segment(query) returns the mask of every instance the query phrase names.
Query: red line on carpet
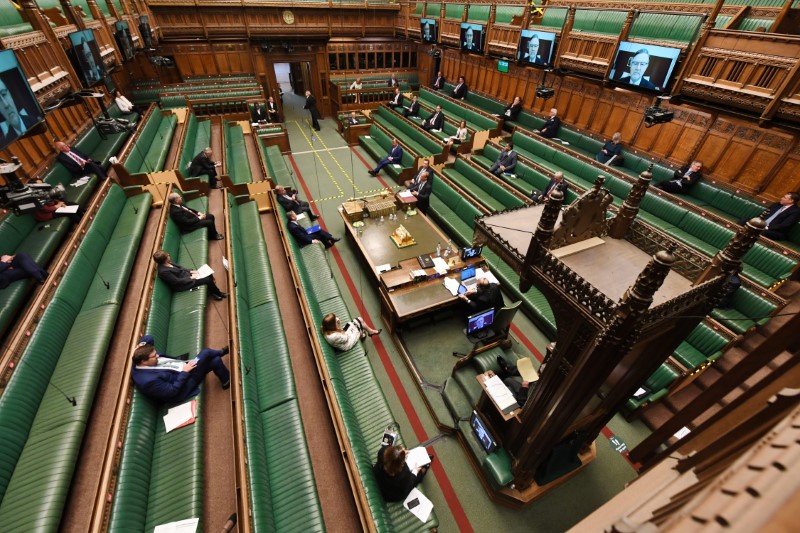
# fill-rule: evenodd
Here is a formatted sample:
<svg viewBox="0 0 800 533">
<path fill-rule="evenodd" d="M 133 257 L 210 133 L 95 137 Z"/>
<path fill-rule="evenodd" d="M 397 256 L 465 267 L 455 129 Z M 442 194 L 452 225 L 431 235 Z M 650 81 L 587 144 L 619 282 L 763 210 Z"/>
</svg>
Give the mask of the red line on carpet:
<svg viewBox="0 0 800 533">
<path fill-rule="evenodd" d="M 366 160 L 357 152 L 353 146 L 350 146 L 351 151 L 360 159 L 365 166 L 366 168 L 370 169 L 372 168 Z M 376 176 L 379 181 L 385 188 L 390 189 L 392 188 L 383 181 L 379 174 L 378 176 Z"/>
<path fill-rule="evenodd" d="M 405 389 L 380 337 L 373 337 L 373 342 L 399 401 L 408 418 L 415 435 L 419 442 L 426 441 L 428 437 Z M 435 477 L 452 513 L 460 531 L 473 531 L 472 527 L 447 475 L 439 461 L 435 461 L 432 467 Z M 359 314 L 363 317 L 368 317 L 369 315 L 336 247 L 330 249 L 351 295 L 356 303 Z M 299 182 L 305 194 L 307 200 L 311 202 L 312 198 L 293 156 L 289 154 L 288 156 Z M 320 223 L 321 228 L 326 229 L 324 223 Z"/>
</svg>

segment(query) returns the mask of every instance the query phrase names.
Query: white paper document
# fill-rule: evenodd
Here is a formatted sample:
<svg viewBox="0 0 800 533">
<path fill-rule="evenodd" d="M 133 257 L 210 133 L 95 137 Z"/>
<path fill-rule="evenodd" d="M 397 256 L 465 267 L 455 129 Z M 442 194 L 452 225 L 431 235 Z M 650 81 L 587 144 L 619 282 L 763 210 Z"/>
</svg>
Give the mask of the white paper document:
<svg viewBox="0 0 800 533">
<path fill-rule="evenodd" d="M 513 405 L 517 404 L 516 400 L 510 390 L 502 381 L 499 376 L 496 375 L 486 380 L 485 384 L 487 392 L 501 410 L 505 410 Z"/>
<path fill-rule="evenodd" d="M 460 285 L 459 281 L 449 277 L 444 277 L 444 286 L 453 296 L 457 296 L 458 292 L 459 285 Z"/>
<path fill-rule="evenodd" d="M 402 168 L 400 164 L 393 164 L 392 166 L 397 169 L 398 169 Z"/>
<path fill-rule="evenodd" d="M 484 278 L 488 279 L 490 283 L 499 284 L 499 282 L 495 276 L 489 271 L 481 268 L 476 270 L 476 278 L 479 280 Z"/>
<path fill-rule="evenodd" d="M 84 185 L 89 182 L 91 178 L 88 176 L 83 176 L 74 182 L 70 184 L 70 186 L 75 187 L 83 186 Z"/>
<path fill-rule="evenodd" d="M 203 265 L 197 269 L 197 279 L 206 278 L 204 277 L 210 276 L 214 274 L 214 270 L 207 264 Z"/>
<path fill-rule="evenodd" d="M 433 508 L 432 502 L 426 497 L 415 487 L 409 494 L 402 505 L 412 513 L 424 523 L 427 522 Z"/>
<path fill-rule="evenodd" d="M 304 213 L 297 214 L 296 219 L 298 221 L 303 219 L 306 218 L 306 214 L 305 213 Z"/>
<path fill-rule="evenodd" d="M 431 461 L 426 449 L 423 447 L 419 446 L 407 452 L 406 459 L 406 463 L 409 469 L 412 473 L 416 474 L 420 468 L 430 464 Z"/>
<path fill-rule="evenodd" d="M 445 273 L 448 271 L 447 262 L 443 258 L 439 257 L 432 257 L 434 267 L 438 273 Z"/>
<path fill-rule="evenodd" d="M 192 400 L 185 403 L 169 409 L 164 417 L 165 428 L 167 433 L 186 423 L 194 418 L 193 405 Z"/>
<path fill-rule="evenodd" d="M 197 531 L 197 527 L 199 523 L 199 518 L 188 519 L 164 524 L 155 527 L 152 533 L 193 533 Z"/>
<path fill-rule="evenodd" d="M 398 197 L 405 199 L 408 199 L 413 198 L 413 194 L 409 191 L 402 191 L 398 193 Z"/>
<path fill-rule="evenodd" d="M 69 206 L 60 207 L 55 211 L 56 213 L 65 214 L 77 213 L 79 206 L 77 205 L 67 205 Z"/>
<path fill-rule="evenodd" d="M 223 256 L 222 258 L 222 262 L 223 266 L 227 272 L 229 269 L 229 263 L 226 257 Z"/>
<path fill-rule="evenodd" d="M 392 270 L 391 269 L 391 265 L 388 263 L 376 266 L 376 270 L 378 274 Z"/>
</svg>

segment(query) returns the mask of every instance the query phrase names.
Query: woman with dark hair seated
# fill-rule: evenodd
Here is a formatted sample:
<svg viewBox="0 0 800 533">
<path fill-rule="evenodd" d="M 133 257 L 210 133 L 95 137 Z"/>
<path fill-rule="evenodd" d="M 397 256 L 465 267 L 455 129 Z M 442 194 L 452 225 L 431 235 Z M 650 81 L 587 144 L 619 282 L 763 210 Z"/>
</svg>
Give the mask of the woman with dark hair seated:
<svg viewBox="0 0 800 533">
<path fill-rule="evenodd" d="M 340 321 L 334 313 L 329 313 L 323 318 L 321 330 L 323 336 L 330 346 L 341 351 L 346 351 L 352 348 L 358 341 L 381 333 L 383 329 L 377 330 L 369 327 L 363 318 L 357 317 L 342 326 Z"/>
<path fill-rule="evenodd" d="M 421 466 L 415 473 L 410 470 L 406 462 L 406 457 L 408 450 L 401 446 L 381 446 L 377 456 L 377 461 L 373 468 L 373 471 L 384 498 L 388 502 L 402 502 L 408 495 L 423 479 L 430 465 Z"/>
</svg>

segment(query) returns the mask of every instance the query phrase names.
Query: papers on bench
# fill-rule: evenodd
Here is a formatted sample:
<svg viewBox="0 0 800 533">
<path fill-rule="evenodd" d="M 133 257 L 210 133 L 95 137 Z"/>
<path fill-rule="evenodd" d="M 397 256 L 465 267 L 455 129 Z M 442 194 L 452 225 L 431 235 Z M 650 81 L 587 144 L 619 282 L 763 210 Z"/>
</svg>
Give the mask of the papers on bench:
<svg viewBox="0 0 800 533">
<path fill-rule="evenodd" d="M 512 411 L 515 408 L 519 407 L 514 396 L 507 386 L 502 381 L 499 376 L 495 375 L 485 381 L 485 386 L 487 392 L 501 410 L 505 413 Z"/>
<path fill-rule="evenodd" d="M 197 274 L 197 279 L 201 279 L 213 275 L 214 271 L 208 264 L 204 264 L 196 270 Z"/>
<path fill-rule="evenodd" d="M 77 205 L 67 205 L 69 206 L 61 207 L 57 208 L 55 212 L 61 214 L 66 214 L 77 213 L 79 206 Z"/>
<path fill-rule="evenodd" d="M 451 296 L 457 296 L 460 283 L 458 280 L 448 277 L 444 277 L 444 285 L 447 290 L 453 295 Z"/>
<path fill-rule="evenodd" d="M 408 495 L 402 505 L 423 522 L 427 522 L 433 508 L 432 502 L 426 497 L 415 487 Z"/>
<path fill-rule="evenodd" d="M 89 182 L 91 178 L 88 176 L 84 176 L 73 182 L 69 186 L 76 187 L 82 186 Z"/>
<path fill-rule="evenodd" d="M 163 417 L 167 434 L 168 433 L 175 429 L 194 423 L 196 419 L 197 400 L 193 400 L 169 409 L 166 415 Z"/>
<path fill-rule="evenodd" d="M 431 461 L 426 449 L 423 447 L 420 446 L 408 451 L 406 457 L 406 463 L 410 471 L 416 475 L 418 473 L 419 469 L 431 463 Z"/>
<path fill-rule="evenodd" d="M 199 522 L 199 518 L 188 519 L 155 526 L 153 533 L 194 533 L 197 529 Z"/>
<path fill-rule="evenodd" d="M 400 164 L 393 164 L 392 166 L 397 169 L 401 169 L 402 168 Z"/>
</svg>

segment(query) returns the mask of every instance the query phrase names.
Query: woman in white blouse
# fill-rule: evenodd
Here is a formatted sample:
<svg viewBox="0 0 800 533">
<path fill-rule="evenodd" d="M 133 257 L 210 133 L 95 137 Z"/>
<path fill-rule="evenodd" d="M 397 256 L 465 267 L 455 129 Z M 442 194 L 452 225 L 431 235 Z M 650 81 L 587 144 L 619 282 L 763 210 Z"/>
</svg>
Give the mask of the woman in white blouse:
<svg viewBox="0 0 800 533">
<path fill-rule="evenodd" d="M 360 78 L 358 78 L 351 84 L 350 89 L 353 90 L 358 90 L 360 91 L 362 89 L 363 85 Z M 355 96 L 356 97 L 355 101 L 356 103 L 360 103 L 360 93 L 357 92 Z"/>
<path fill-rule="evenodd" d="M 460 122 L 455 135 L 447 138 L 443 140 L 443 144 L 459 144 L 467 140 L 468 132 L 465 119 Z"/>
<path fill-rule="evenodd" d="M 369 327 L 362 317 L 357 317 L 343 326 L 338 318 L 334 313 L 329 313 L 323 318 L 321 330 L 323 336 L 330 346 L 340 351 L 346 351 L 350 349 L 359 341 L 372 336 L 380 334 L 382 330 L 377 330 Z"/>
</svg>

